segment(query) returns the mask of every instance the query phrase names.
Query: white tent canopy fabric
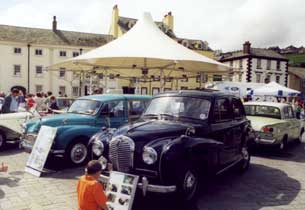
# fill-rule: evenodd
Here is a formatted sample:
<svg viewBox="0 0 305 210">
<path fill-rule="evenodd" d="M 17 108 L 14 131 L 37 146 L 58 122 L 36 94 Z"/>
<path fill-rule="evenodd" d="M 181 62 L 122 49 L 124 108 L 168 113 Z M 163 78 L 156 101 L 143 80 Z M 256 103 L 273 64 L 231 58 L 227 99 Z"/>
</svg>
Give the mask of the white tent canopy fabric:
<svg viewBox="0 0 305 210">
<path fill-rule="evenodd" d="M 141 68 L 156 69 L 181 70 L 191 72 L 227 72 L 230 68 L 223 64 L 193 51 L 179 44 L 161 31 L 153 21 L 151 15 L 148 13 L 144 13 L 143 18 L 138 21 L 137 22 L 134 27 L 122 36 L 111 42 L 77 57 L 49 67 L 47 69 L 54 69 L 65 68 L 68 70 L 92 70 L 93 67 L 104 69 L 143 69 Z"/>
<path fill-rule="evenodd" d="M 271 82 L 261 87 L 250 91 L 250 95 L 259 96 L 272 96 L 289 97 L 296 96 L 301 93 L 300 92 L 296 90 L 288 88 L 279 84 L 275 82 Z"/>
</svg>

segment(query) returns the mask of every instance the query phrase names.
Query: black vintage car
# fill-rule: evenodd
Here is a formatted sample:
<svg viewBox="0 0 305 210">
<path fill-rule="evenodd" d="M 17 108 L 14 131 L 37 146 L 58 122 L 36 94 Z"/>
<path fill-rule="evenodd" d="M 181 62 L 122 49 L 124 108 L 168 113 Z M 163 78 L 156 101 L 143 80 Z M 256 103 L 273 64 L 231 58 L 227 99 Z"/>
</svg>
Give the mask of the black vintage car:
<svg viewBox="0 0 305 210">
<path fill-rule="evenodd" d="M 206 178 L 210 175 L 218 174 L 236 165 L 241 172 L 248 169 L 250 162 L 250 156 L 247 145 L 251 130 L 250 122 L 246 118 L 244 108 L 239 98 L 219 92 L 195 91 L 178 91 L 164 93 L 154 97 L 139 121 L 123 126 L 116 130 L 112 129 L 105 129 L 92 137 L 89 143 L 90 150 L 94 159 L 100 159 L 105 170 L 100 179 L 107 183 L 110 168 L 115 171 L 138 175 L 141 179 L 137 187 L 142 189 L 144 194 L 148 192 L 168 193 L 177 192 L 187 200 L 191 200 L 194 196 L 198 186 L 199 178 Z"/>
</svg>

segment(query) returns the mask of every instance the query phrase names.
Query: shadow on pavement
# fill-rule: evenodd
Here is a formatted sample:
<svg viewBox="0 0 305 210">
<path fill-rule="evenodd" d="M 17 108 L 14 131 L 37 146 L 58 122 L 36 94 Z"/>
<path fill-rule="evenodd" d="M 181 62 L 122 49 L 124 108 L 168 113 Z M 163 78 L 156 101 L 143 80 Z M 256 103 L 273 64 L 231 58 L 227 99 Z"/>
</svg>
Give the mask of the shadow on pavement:
<svg viewBox="0 0 305 210">
<path fill-rule="evenodd" d="M 21 179 L 13 176 L 5 177 L 1 177 L 0 175 L 0 199 L 4 198 L 5 197 L 5 193 L 4 192 L 1 188 L 1 186 L 5 185 L 9 187 L 14 187 L 18 186 L 18 183 L 20 180 Z M 1 204 L 1 200 L 0 202 Z"/>
<path fill-rule="evenodd" d="M 0 156 L 7 156 L 16 155 L 16 154 L 24 152 L 22 148 L 21 150 L 19 147 L 19 144 L 6 144 L 4 148 L 0 149 Z"/>
<path fill-rule="evenodd" d="M 190 205 L 180 205 L 180 202 L 174 196 L 165 198 L 163 195 L 156 195 L 143 198 L 139 198 L 135 199 L 134 210 L 152 210 L 156 209 L 165 210 L 202 210 L 206 209 L 211 210 L 258 210 L 264 207 L 272 207 L 284 205 L 287 205 L 293 201 L 299 192 L 301 188 L 300 182 L 292 178 L 288 177 L 286 173 L 280 170 L 257 164 L 251 164 L 249 171 L 242 175 L 238 175 L 231 170 L 213 179 L 208 185 L 202 186 L 199 192 L 197 201 Z"/>
<path fill-rule="evenodd" d="M 305 143 L 297 144 L 299 143 L 291 142 L 288 146 L 288 148 L 284 150 L 286 151 L 281 151 L 277 149 L 271 147 L 261 146 L 255 149 L 253 155 L 256 156 L 273 159 L 277 160 L 290 161 L 305 163 Z"/>
</svg>

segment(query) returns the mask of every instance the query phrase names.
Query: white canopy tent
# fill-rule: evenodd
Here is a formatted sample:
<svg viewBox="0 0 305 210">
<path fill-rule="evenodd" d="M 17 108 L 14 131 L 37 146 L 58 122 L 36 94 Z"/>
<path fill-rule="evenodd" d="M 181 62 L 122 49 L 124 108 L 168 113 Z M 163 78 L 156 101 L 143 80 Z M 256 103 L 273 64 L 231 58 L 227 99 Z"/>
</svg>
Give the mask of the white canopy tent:
<svg viewBox="0 0 305 210">
<path fill-rule="evenodd" d="M 273 81 L 259 88 L 254 89 L 249 92 L 250 95 L 259 96 L 269 96 L 286 97 L 290 97 L 297 96 L 301 92 L 296 90 L 288 88 L 277 83 Z"/>
<path fill-rule="evenodd" d="M 147 74 L 151 70 L 160 70 L 161 88 L 164 81 L 164 71 L 169 71 L 169 75 L 173 71 L 190 72 L 197 73 L 202 72 L 227 73 L 230 68 L 228 66 L 202 55 L 191 50 L 179 44 L 174 40 L 169 37 L 162 32 L 153 21 L 151 15 L 148 13 L 144 13 L 143 18 L 138 21 L 133 28 L 123 35 L 105 45 L 90 51 L 87 53 L 60 63 L 58 63 L 47 68 L 49 70 L 57 70 L 61 68 L 68 70 L 86 72 L 84 71 L 100 70 L 105 71 L 106 75 L 111 71 L 118 73 L 131 73 L 127 71 L 135 71 L 140 70 L 143 74 Z"/>
</svg>

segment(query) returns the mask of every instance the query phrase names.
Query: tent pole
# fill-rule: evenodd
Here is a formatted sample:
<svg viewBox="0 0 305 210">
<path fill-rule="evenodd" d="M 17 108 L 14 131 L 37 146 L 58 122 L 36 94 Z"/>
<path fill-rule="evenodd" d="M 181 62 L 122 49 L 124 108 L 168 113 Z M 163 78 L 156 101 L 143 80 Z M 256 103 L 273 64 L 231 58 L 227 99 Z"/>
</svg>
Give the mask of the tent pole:
<svg viewBox="0 0 305 210">
<path fill-rule="evenodd" d="M 164 78 L 165 80 L 164 75 L 164 69 L 160 69 L 160 91 L 161 93 L 164 92 L 164 80 L 165 82 Z"/>
</svg>

